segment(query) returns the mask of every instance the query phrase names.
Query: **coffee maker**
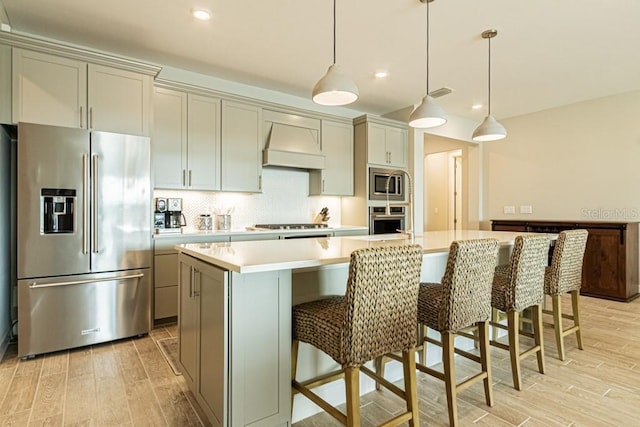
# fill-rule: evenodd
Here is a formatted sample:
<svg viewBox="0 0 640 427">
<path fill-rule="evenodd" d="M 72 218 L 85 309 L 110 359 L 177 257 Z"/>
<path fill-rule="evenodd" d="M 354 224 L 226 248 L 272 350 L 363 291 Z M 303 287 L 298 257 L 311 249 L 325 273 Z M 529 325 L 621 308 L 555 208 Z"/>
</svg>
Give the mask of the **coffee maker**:
<svg viewBox="0 0 640 427">
<path fill-rule="evenodd" d="M 155 198 L 154 224 L 155 234 L 166 233 L 181 233 L 181 227 L 186 226 L 186 219 L 182 211 L 182 198 Z"/>
</svg>

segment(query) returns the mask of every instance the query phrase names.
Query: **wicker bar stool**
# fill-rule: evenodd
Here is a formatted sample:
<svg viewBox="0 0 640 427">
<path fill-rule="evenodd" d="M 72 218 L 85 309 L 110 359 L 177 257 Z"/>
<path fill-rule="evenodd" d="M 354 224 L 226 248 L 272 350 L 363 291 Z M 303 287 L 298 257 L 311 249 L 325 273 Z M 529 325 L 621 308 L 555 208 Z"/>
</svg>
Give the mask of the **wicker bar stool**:
<svg viewBox="0 0 640 427">
<path fill-rule="evenodd" d="M 498 255 L 498 241 L 494 239 L 479 239 L 475 240 L 455 241 L 451 245 L 445 273 L 441 284 L 421 283 L 418 304 L 418 323 L 423 326 L 422 361 L 416 365 L 419 370 L 444 381 L 446 392 L 450 425 L 458 426 L 457 407 L 457 394 L 478 381 L 483 381 L 486 403 L 491 407 L 493 403 L 492 384 L 489 348 L 488 325 L 491 314 L 491 288 Z M 474 325 L 478 327 L 480 356 L 455 348 L 454 341 L 456 333 Z M 474 376 L 460 383 L 456 383 L 454 356 L 454 352 L 481 364 L 481 372 Z M 426 366 L 426 342 L 442 346 L 443 372 L 437 371 Z M 428 337 L 426 328 L 430 328 L 440 333 L 441 341 Z"/>
<path fill-rule="evenodd" d="M 292 389 L 303 394 L 344 425 L 360 426 L 359 371 L 365 373 L 405 400 L 407 410 L 386 422 L 383 426 L 393 426 L 408 422 L 410 426 L 419 426 L 415 362 L 415 350 L 417 331 L 417 306 L 419 283 L 422 260 L 422 248 L 418 244 L 367 248 L 354 251 L 351 255 L 347 288 L 344 296 L 334 296 L 293 306 L 292 379 Z M 333 358 L 343 369 L 302 382 L 296 380 L 297 353 L 300 341 L 311 344 Z M 402 355 L 405 386 L 404 391 L 362 365 L 387 353 L 401 351 Z M 344 376 L 346 385 L 346 415 L 335 408 L 309 389 L 316 386 Z"/>
<path fill-rule="evenodd" d="M 546 269 L 544 291 L 546 295 L 551 295 L 553 311 L 543 310 L 544 313 L 553 315 L 553 324 L 545 323 L 554 327 L 559 359 L 565 361 L 564 337 L 575 332 L 578 349 L 583 349 L 580 325 L 579 300 L 579 293 L 582 281 L 582 268 L 588 233 L 586 229 L 562 231 L 558 236 L 552 258 L 551 266 Z M 566 293 L 570 293 L 572 302 L 572 314 L 563 314 L 561 307 L 561 296 Z M 563 317 L 573 321 L 573 326 L 567 329 L 563 329 Z"/>
<path fill-rule="evenodd" d="M 497 341 L 495 335 L 489 344 L 509 351 L 514 388 L 521 391 L 521 377 L 520 360 L 536 353 L 539 372 L 544 374 L 544 348 L 542 334 L 542 304 L 544 300 L 544 280 L 550 242 L 550 237 L 546 235 L 532 235 L 516 236 L 510 260 L 510 265 L 496 268 L 493 280 L 492 297 L 492 308 L 507 314 L 507 325 L 492 321 L 491 325 L 495 328 L 508 330 L 508 345 Z M 527 308 L 531 308 L 533 333 L 522 331 L 519 319 L 521 312 Z M 529 336 L 534 339 L 534 346 L 521 353 L 519 335 Z"/>
</svg>

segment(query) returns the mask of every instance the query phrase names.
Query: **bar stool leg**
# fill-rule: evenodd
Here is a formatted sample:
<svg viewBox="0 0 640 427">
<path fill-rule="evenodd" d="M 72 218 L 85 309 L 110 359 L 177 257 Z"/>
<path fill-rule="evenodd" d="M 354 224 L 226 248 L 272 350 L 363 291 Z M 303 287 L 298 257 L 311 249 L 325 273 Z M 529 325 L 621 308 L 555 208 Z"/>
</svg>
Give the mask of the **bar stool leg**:
<svg viewBox="0 0 640 427">
<path fill-rule="evenodd" d="M 579 298 L 579 290 L 571 291 L 572 305 L 574 324 L 577 328 L 576 333 L 577 345 L 579 349 L 583 350 L 582 338 L 581 333 L 580 323 Z"/>
<path fill-rule="evenodd" d="M 488 321 L 478 322 L 479 340 L 480 348 L 481 366 L 483 371 L 486 372 L 486 377 L 483 381 L 484 385 L 486 404 L 489 406 L 493 406 L 492 377 L 490 358 L 489 334 Z"/>
<path fill-rule="evenodd" d="M 562 318 L 561 299 L 561 295 L 557 294 L 551 296 L 553 305 L 553 309 L 554 327 L 559 359 L 563 361 L 565 360 L 565 355 L 563 337 L 563 325 Z"/>
<path fill-rule="evenodd" d="M 539 347 L 537 354 L 536 353 L 539 372 L 543 374 L 545 373 L 544 348 L 543 332 L 542 315 L 542 305 L 538 305 L 531 308 L 533 326 L 534 344 Z"/>
<path fill-rule="evenodd" d="M 514 388 L 517 390 L 521 390 L 521 380 L 520 357 L 519 332 L 519 311 L 512 310 L 507 312 L 508 332 L 508 341 Z"/>
<path fill-rule="evenodd" d="M 409 427 L 420 427 L 419 418 L 417 390 L 416 368 L 415 355 L 415 349 L 410 349 L 403 352 L 403 363 L 404 377 L 407 411 L 412 413 L 412 418 L 409 422 Z"/>
<path fill-rule="evenodd" d="M 455 353 L 454 342 L 455 334 L 448 332 L 443 332 L 441 335 L 442 348 L 443 356 L 442 355 L 445 386 L 450 425 L 454 427 L 458 426 L 457 405 L 457 395 L 454 354 Z"/>
<path fill-rule="evenodd" d="M 345 377 L 346 395 L 347 427 L 360 427 L 361 423 L 360 416 L 360 403 L 359 380 L 359 375 L 360 371 L 359 367 L 345 367 Z"/>
</svg>

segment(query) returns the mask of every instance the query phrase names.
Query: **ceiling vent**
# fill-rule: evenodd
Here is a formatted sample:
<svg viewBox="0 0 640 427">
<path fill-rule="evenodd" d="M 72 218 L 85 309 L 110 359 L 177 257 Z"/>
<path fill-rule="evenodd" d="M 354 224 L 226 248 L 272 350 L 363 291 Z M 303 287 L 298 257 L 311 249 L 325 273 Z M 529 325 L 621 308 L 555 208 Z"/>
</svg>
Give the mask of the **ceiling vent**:
<svg viewBox="0 0 640 427">
<path fill-rule="evenodd" d="M 453 89 L 452 89 L 448 87 L 442 87 L 442 88 L 432 91 L 428 94 L 433 98 L 438 98 L 449 94 L 453 92 Z"/>
</svg>

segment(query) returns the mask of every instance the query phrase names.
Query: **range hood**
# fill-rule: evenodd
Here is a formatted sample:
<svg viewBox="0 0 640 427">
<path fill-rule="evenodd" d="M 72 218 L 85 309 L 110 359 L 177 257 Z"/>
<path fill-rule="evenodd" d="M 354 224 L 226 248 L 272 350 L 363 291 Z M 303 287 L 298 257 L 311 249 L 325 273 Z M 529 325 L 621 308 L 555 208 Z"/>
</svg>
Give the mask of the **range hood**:
<svg viewBox="0 0 640 427">
<path fill-rule="evenodd" d="M 265 131 L 267 134 L 267 142 L 263 151 L 263 166 L 274 166 L 305 169 L 324 169 L 325 165 L 325 158 L 320 149 L 319 136 L 319 128 L 299 126 L 277 122 L 273 122 L 265 121 Z"/>
</svg>

